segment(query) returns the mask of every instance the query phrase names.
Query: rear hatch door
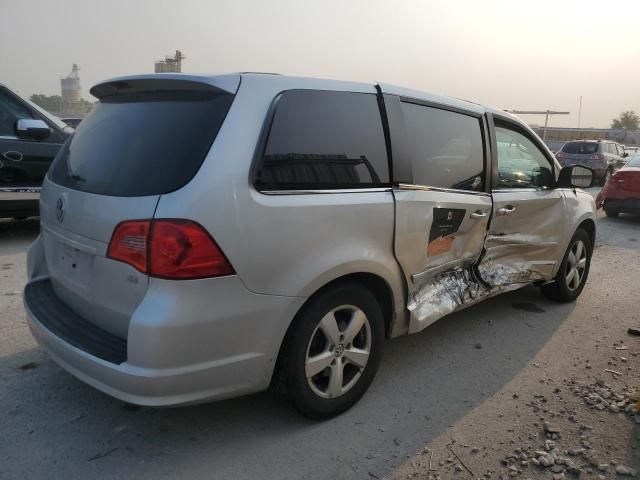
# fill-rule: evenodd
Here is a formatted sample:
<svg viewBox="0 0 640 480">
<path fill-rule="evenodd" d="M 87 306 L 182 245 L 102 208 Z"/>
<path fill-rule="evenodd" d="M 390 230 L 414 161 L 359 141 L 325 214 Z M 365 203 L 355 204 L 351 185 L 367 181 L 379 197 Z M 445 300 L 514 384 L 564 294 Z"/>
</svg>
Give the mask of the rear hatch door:
<svg viewBox="0 0 640 480">
<path fill-rule="evenodd" d="M 592 157 L 599 153 L 600 144 L 596 142 L 567 142 L 556 156 L 559 162 L 562 166 L 573 165 L 585 165 L 595 167 L 603 162 L 604 157 L 600 161 Z"/>
<path fill-rule="evenodd" d="M 115 228 L 122 221 L 152 219 L 160 196 L 183 187 L 194 177 L 207 155 L 230 106 L 240 78 L 219 77 L 219 86 L 214 80 L 196 81 L 183 77 L 145 76 L 112 81 L 93 87 L 92 92 L 100 100 L 58 154 L 44 182 L 41 198 L 41 223 L 45 255 L 53 289 L 61 300 L 82 317 L 103 329 L 123 338 L 127 336 L 129 320 L 145 294 L 148 283 L 147 275 L 128 264 L 107 258 L 107 250 Z M 146 237 L 129 240 L 146 249 Z"/>
</svg>

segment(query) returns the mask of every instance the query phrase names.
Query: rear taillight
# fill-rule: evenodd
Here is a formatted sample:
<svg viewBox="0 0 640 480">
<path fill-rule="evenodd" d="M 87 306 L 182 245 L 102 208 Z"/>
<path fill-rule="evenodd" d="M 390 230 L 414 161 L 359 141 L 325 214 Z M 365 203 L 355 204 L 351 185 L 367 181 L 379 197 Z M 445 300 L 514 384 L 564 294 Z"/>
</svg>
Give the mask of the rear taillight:
<svg viewBox="0 0 640 480">
<path fill-rule="evenodd" d="M 170 279 L 194 279 L 235 274 L 234 269 L 214 240 L 202 226 L 193 221 L 176 219 L 160 219 L 156 220 L 126 221 L 119 224 L 114 231 L 108 250 L 107 257 L 122 261 L 151 276 Z"/>
<path fill-rule="evenodd" d="M 150 220 L 141 220 L 139 221 L 128 221 L 118 224 L 113 233 L 107 252 L 107 257 L 127 263 L 146 274 L 147 268 L 147 262 L 148 240 L 150 225 Z"/>
<path fill-rule="evenodd" d="M 604 155 L 600 154 L 594 154 L 589 157 L 588 156 L 588 160 L 603 160 L 605 159 Z"/>
<path fill-rule="evenodd" d="M 151 227 L 149 247 L 150 247 L 149 261 L 150 275 L 166 278 L 179 279 L 200 278 L 227 275 L 235 273 L 231 265 L 213 239 L 203 227 L 194 222 L 186 220 L 154 220 Z"/>
</svg>

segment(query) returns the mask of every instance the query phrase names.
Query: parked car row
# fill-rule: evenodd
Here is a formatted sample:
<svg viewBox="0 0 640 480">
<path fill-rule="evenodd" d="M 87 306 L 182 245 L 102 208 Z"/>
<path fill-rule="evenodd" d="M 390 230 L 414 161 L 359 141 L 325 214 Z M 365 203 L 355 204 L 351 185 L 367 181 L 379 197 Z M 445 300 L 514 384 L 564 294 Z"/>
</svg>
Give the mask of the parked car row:
<svg viewBox="0 0 640 480">
<path fill-rule="evenodd" d="M 382 360 L 383 338 L 419 332 L 446 315 L 501 293 L 535 283 L 551 299 L 568 303 L 579 296 L 587 279 L 595 235 L 595 204 L 591 196 L 578 188 L 591 186 L 594 171 L 584 166 L 561 167 L 548 149 L 528 126 L 510 114 L 471 103 L 393 86 L 252 74 L 209 76 L 166 74 L 118 78 L 96 85 L 90 92 L 100 100 L 59 153 L 43 183 L 41 203 L 41 234 L 28 251 L 28 283 L 23 294 L 29 325 L 36 339 L 62 367 L 98 389 L 131 403 L 157 406 L 190 404 L 263 390 L 273 383 L 284 388 L 299 411 L 313 418 L 327 418 L 353 406 L 369 387 Z"/>
<path fill-rule="evenodd" d="M 41 185 L 54 157 L 73 130 L 63 122 L 28 100 L 21 97 L 0 83 L 0 218 L 7 217 L 23 218 L 38 215 L 38 204 Z"/>
</svg>

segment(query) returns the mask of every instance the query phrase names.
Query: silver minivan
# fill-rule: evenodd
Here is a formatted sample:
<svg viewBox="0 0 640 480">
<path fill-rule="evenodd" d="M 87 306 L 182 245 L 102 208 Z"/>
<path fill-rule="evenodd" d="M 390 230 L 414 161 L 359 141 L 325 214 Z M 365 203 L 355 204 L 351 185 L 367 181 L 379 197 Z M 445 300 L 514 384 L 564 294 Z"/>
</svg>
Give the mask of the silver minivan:
<svg viewBox="0 0 640 480">
<path fill-rule="evenodd" d="M 392 86 L 258 74 L 211 76 L 161 74 L 118 78 L 95 85 L 90 92 L 100 100 L 60 151 L 45 180 L 41 195 L 41 234 L 28 251 L 28 283 L 23 294 L 29 325 L 39 344 L 66 370 L 97 389 L 130 403 L 155 406 L 184 405 L 260 391 L 274 384 L 285 388 L 297 410 L 313 418 L 327 418 L 352 407 L 370 386 L 381 360 L 384 339 L 419 332 L 446 315 L 497 294 L 536 283 L 549 298 L 564 302 L 576 300 L 586 283 L 595 236 L 595 209 L 592 197 L 577 187 L 590 187 L 594 172 L 582 166 L 560 167 L 549 150 L 527 126 L 512 115 L 471 103 Z"/>
</svg>

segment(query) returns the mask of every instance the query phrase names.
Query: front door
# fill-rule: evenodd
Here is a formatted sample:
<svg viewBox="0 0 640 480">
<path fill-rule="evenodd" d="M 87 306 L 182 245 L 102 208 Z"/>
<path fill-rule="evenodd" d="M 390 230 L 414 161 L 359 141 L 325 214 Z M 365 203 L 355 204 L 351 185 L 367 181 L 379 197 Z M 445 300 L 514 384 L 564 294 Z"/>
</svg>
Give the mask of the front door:
<svg viewBox="0 0 640 480">
<path fill-rule="evenodd" d="M 491 208 L 491 196 L 486 190 L 484 125 L 480 113 L 449 110 L 445 107 L 426 104 L 419 101 L 395 98 L 395 103 L 387 98 L 387 111 L 394 110 L 389 119 L 404 126 L 391 125 L 392 144 L 399 148 L 393 148 L 396 179 L 400 179 L 394 190 L 396 205 L 396 219 L 395 254 L 404 272 L 408 288 L 408 307 L 410 314 L 409 333 L 417 332 L 460 306 L 460 302 L 450 295 L 455 292 L 447 287 L 469 272 L 467 270 L 481 255 Z M 404 164 L 406 168 L 395 168 L 399 164 Z"/>
<path fill-rule="evenodd" d="M 492 184 L 493 212 L 485 245 L 486 251 L 479 268 L 482 279 L 491 287 L 498 287 L 550 280 L 557 262 L 562 256 L 561 245 L 565 207 L 565 199 L 560 189 L 555 189 L 555 164 L 535 135 L 518 124 L 505 118 L 494 116 L 495 126 L 492 145 L 494 162 L 494 171 Z"/>
</svg>

